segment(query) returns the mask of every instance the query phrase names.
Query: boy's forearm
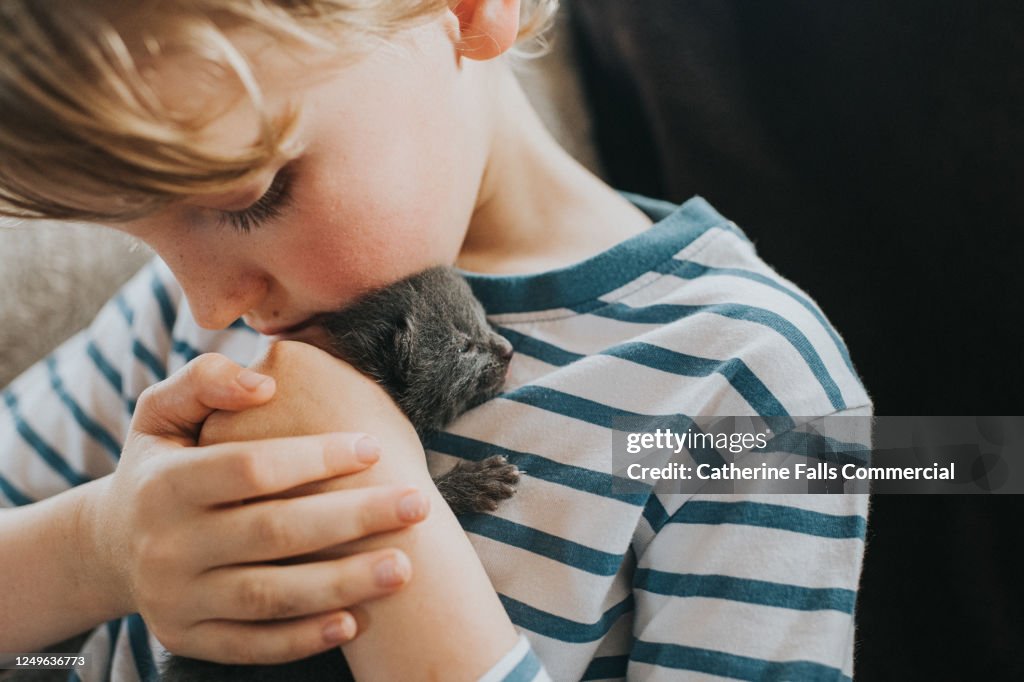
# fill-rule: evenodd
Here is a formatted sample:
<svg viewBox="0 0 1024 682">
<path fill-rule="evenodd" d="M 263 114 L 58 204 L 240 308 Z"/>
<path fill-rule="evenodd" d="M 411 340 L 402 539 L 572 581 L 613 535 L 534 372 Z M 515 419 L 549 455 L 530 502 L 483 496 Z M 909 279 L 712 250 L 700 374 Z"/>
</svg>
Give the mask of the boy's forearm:
<svg viewBox="0 0 1024 682">
<path fill-rule="evenodd" d="M 0 510 L 0 636 L 0 651 L 31 653 L 121 615 L 123 600 L 111 592 L 109 577 L 98 571 L 87 540 L 92 534 L 86 518 L 89 500 L 106 484 L 104 478 L 79 486 L 50 498 L 24 507 Z"/>
<path fill-rule="evenodd" d="M 337 554 L 396 546 L 408 555 L 414 572 L 410 582 L 397 592 L 353 609 L 361 630 L 355 640 L 343 648 L 357 680 L 427 679 L 476 680 L 514 646 L 517 635 L 467 537 L 431 482 L 416 434 L 393 406 L 376 385 L 318 349 L 289 348 L 289 353 L 272 353 L 252 367 L 276 378 L 278 390 L 270 404 L 240 414 L 218 413 L 208 421 L 201 439 L 231 440 L 288 435 L 327 431 L 365 431 L 381 439 L 382 459 L 365 472 L 332 480 L 327 486 L 334 489 L 411 482 L 431 498 L 431 513 L 425 521 L 403 530 L 370 537 L 343 547 Z"/>
</svg>

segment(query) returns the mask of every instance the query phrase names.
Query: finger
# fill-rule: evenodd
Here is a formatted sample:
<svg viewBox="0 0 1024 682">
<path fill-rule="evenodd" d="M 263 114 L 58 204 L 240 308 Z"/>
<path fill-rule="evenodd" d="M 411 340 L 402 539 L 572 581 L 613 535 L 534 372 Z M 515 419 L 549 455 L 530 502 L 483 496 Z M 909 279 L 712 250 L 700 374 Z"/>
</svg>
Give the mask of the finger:
<svg viewBox="0 0 1024 682">
<path fill-rule="evenodd" d="M 223 510 L 214 515 L 208 515 L 197 520 L 195 538 L 210 538 L 210 545 L 202 548 L 208 567 L 276 560 L 298 556 L 382 532 L 399 529 L 423 520 L 429 511 L 429 498 L 412 486 L 375 486 L 366 488 L 334 491 L 296 498 L 262 501 Z"/>
<path fill-rule="evenodd" d="M 289 621 L 272 621 L 255 623 L 215 620 L 198 623 L 185 633 L 174 651 L 187 652 L 187 656 L 220 663 L 243 664 L 278 664 L 306 658 L 349 641 L 356 635 L 357 627 L 355 617 L 344 611 L 317 615 Z"/>
<path fill-rule="evenodd" d="M 177 440 L 185 445 L 194 444 L 204 420 L 216 410 L 236 411 L 263 403 L 271 398 L 275 389 L 274 380 L 242 367 L 225 356 L 215 353 L 207 353 L 197 357 L 166 379 L 147 388 L 139 398 L 130 428 L 138 432 Z"/>
<path fill-rule="evenodd" d="M 258 565 L 220 568 L 204 573 L 191 593 L 197 596 L 187 612 L 198 618 L 218 618 L 242 621 L 293 618 L 343 609 L 395 592 L 411 578 L 411 566 L 405 554 L 395 549 L 384 549 L 327 561 L 280 566 L 274 565 Z"/>
<path fill-rule="evenodd" d="M 358 472 L 372 465 L 380 457 L 380 447 L 376 439 L 363 433 L 328 433 L 227 443 L 189 449 L 176 459 L 166 461 L 168 482 L 197 505 L 209 506 L 251 499 L 282 492 L 306 483 Z"/>
</svg>

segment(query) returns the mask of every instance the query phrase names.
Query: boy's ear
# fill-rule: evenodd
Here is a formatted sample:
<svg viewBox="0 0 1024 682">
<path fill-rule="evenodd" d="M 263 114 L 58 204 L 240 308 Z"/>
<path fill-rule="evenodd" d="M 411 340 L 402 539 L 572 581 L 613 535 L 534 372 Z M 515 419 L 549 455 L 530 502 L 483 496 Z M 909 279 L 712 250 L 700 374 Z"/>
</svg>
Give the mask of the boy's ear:
<svg viewBox="0 0 1024 682">
<path fill-rule="evenodd" d="M 458 19 L 460 34 L 455 42 L 460 55 L 475 60 L 487 60 L 498 56 L 506 51 L 514 44 L 519 28 L 520 0 L 449 0 L 449 7 Z"/>
</svg>

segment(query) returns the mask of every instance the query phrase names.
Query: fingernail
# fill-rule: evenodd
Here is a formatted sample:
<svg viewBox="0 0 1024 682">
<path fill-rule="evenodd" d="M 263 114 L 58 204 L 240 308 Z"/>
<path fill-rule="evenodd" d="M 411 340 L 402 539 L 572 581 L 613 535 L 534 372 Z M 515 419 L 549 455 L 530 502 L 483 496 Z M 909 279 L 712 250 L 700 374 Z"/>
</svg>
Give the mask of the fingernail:
<svg viewBox="0 0 1024 682">
<path fill-rule="evenodd" d="M 404 560 L 400 562 L 391 556 L 378 562 L 374 566 L 374 573 L 377 584 L 381 587 L 393 587 L 402 584 L 407 578 L 408 573 L 407 568 L 407 564 Z"/>
<path fill-rule="evenodd" d="M 381 448 L 377 439 L 371 436 L 364 436 L 355 443 L 355 449 L 358 459 L 365 463 L 372 463 L 377 461 L 380 456 Z"/>
<path fill-rule="evenodd" d="M 400 518 L 405 521 L 413 521 L 418 520 L 426 515 L 427 507 L 428 504 L 426 498 L 418 491 L 414 490 L 406 494 L 400 499 L 398 507 Z"/>
<path fill-rule="evenodd" d="M 239 384 L 249 391 L 254 391 L 272 378 L 258 373 L 248 369 L 243 369 L 239 374 L 236 379 Z"/>
<path fill-rule="evenodd" d="M 342 613 L 340 618 L 329 622 L 324 628 L 322 634 L 324 641 L 331 644 L 338 643 L 352 639 L 355 634 L 356 624 L 354 619 L 349 613 Z"/>
</svg>

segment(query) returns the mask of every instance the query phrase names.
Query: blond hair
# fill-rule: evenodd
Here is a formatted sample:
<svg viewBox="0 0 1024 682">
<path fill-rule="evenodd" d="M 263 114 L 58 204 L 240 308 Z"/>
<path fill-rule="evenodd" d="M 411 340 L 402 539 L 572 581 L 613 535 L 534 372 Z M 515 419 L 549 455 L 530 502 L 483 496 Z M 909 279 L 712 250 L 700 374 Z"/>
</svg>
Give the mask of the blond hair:
<svg viewBox="0 0 1024 682">
<path fill-rule="evenodd" d="M 152 0 L 3 0 L 0 4 L 0 216 L 113 223 L 140 218 L 186 196 L 230 190 L 245 183 L 278 155 L 300 113 L 292 107 L 272 119 L 265 109 L 259 84 L 241 51 L 224 35 L 227 29 L 254 29 L 257 33 L 329 52 L 358 54 L 402 31 L 429 22 L 449 8 L 447 0 Z M 163 107 L 142 67 L 164 55 L 185 53 L 196 57 L 236 77 L 261 116 L 261 138 L 242 155 L 226 156 L 199 143 L 199 134 L 211 120 L 211 112 L 186 114 Z M 527 58 L 544 52 L 543 33 L 550 25 L 559 0 L 523 0 L 514 57 Z M 526 52 L 524 44 L 541 44 L 540 52 Z"/>
</svg>

